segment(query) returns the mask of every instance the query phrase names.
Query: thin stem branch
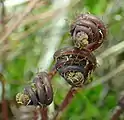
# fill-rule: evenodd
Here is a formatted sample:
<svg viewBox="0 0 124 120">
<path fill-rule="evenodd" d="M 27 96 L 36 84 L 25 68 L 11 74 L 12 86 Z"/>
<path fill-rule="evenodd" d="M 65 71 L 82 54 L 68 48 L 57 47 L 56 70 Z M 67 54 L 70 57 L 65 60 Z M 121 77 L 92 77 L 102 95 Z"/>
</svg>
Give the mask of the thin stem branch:
<svg viewBox="0 0 124 120">
<path fill-rule="evenodd" d="M 0 22 L 1 24 L 4 20 L 4 12 L 5 14 L 4 4 L 3 0 L 1 0 L 0 3 Z"/>
<path fill-rule="evenodd" d="M 48 110 L 47 107 L 45 107 L 41 108 L 41 110 L 42 120 L 48 120 L 48 115 L 47 114 Z"/>
<path fill-rule="evenodd" d="M 6 2 L 5 0 L 5 5 L 7 8 L 10 7 L 15 7 L 13 6 L 24 4 L 31 1 L 32 0 L 27 0 L 19 1 L 7 0 Z M 11 3 L 13 4 L 10 4 Z"/>
<path fill-rule="evenodd" d="M 48 73 L 49 75 L 50 81 L 56 73 L 57 71 L 54 65 L 53 67 L 49 73 Z"/>
<path fill-rule="evenodd" d="M 123 111 L 121 107 L 120 106 L 116 106 L 116 107 L 111 118 L 111 120 L 119 120 L 119 118 Z"/>
<path fill-rule="evenodd" d="M 38 120 L 38 115 L 37 117 L 38 114 L 36 109 L 34 112 L 34 119 L 32 120 Z"/>
<path fill-rule="evenodd" d="M 3 120 L 8 120 L 8 114 L 7 103 L 5 99 L 5 80 L 3 75 L 1 73 L 0 75 L 0 79 L 2 86 L 2 108 Z"/>
<path fill-rule="evenodd" d="M 2 0 L 0 2 L 0 33 L 2 33 L 4 29 L 4 23 L 5 11 L 4 1 Z"/>
<path fill-rule="evenodd" d="M 49 12 L 51 14 L 49 11 L 47 12 L 46 12 L 36 15 L 29 14 L 29 15 L 24 18 L 26 19 L 23 19 L 23 21 L 21 23 L 22 26 L 32 23 L 39 20 L 40 19 L 44 19 L 44 16 L 47 15 L 45 14 Z M 21 16 L 22 13 L 21 12 L 17 14 L 11 14 L 7 15 L 6 19 L 8 19 L 12 18 L 13 22 L 14 21 L 20 16 Z M 47 4 L 48 3 L 44 1 L 40 1 L 42 2 L 39 2 L 36 4 L 34 9 L 38 9 L 39 7 L 43 7 L 42 6 Z M 10 23 L 9 22 L 4 26 L 7 28 L 9 28 Z M 42 16 L 43 14 L 43 18 Z"/>
<path fill-rule="evenodd" d="M 14 23 L 6 33 L 6 34 L 2 36 L 4 37 L 1 37 L 0 44 L 2 44 L 4 40 L 6 40 L 11 33 L 19 26 L 21 22 L 32 10 L 35 6 L 40 0 L 32 0 L 29 4 L 25 10 L 22 14 L 23 15 L 20 15 L 16 22 L 17 23 Z"/>
<path fill-rule="evenodd" d="M 24 39 L 25 38 L 32 33 L 40 29 L 44 24 L 48 22 L 53 18 L 59 14 L 60 10 L 61 9 L 58 9 L 52 12 L 46 12 L 46 14 L 44 14 L 42 21 L 40 21 L 35 25 L 30 28 L 30 29 L 25 32 L 20 33 L 19 35 L 15 35 L 14 39 L 19 41 L 20 40 Z M 34 18 L 36 17 L 35 15 Z M 50 14 L 49 15 L 49 13 L 50 13 Z"/>
<path fill-rule="evenodd" d="M 78 91 L 78 90 L 72 87 L 71 87 L 67 94 L 65 98 L 58 109 L 53 119 L 54 120 L 55 120 L 59 117 L 60 117 L 61 112 L 67 107 L 75 95 Z"/>
</svg>

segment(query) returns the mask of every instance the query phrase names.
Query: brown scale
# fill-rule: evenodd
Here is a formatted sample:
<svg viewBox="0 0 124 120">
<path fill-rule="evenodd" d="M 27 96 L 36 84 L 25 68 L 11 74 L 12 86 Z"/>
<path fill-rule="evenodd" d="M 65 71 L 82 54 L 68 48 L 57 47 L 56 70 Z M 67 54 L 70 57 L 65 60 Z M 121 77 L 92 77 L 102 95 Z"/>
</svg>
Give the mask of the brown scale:
<svg viewBox="0 0 124 120">
<path fill-rule="evenodd" d="M 90 14 L 82 14 L 78 16 L 77 17 L 71 25 L 70 31 L 75 47 L 80 48 L 78 49 L 82 49 L 84 48 L 88 49 L 92 51 L 96 49 L 102 44 L 104 39 L 105 39 L 106 35 L 106 30 L 105 26 L 102 21 L 98 18 Z"/>
<path fill-rule="evenodd" d="M 53 98 L 53 93 L 52 86 L 51 86 L 48 74 L 45 72 L 40 72 L 34 79 L 32 84 L 28 86 L 26 86 L 23 93 L 18 93 L 16 96 L 16 100 L 18 104 L 25 105 L 42 105 L 40 106 L 44 105 L 44 106 L 48 105 L 52 102 Z"/>
<path fill-rule="evenodd" d="M 82 87 L 84 85 L 88 78 L 89 74 L 90 73 L 95 69 L 96 65 L 96 59 L 94 55 L 87 50 L 86 49 L 80 50 L 76 48 L 72 47 L 67 47 L 69 48 L 63 48 L 55 52 L 54 57 L 54 58 L 56 61 L 56 68 L 60 75 L 71 85 L 75 87 Z"/>
</svg>

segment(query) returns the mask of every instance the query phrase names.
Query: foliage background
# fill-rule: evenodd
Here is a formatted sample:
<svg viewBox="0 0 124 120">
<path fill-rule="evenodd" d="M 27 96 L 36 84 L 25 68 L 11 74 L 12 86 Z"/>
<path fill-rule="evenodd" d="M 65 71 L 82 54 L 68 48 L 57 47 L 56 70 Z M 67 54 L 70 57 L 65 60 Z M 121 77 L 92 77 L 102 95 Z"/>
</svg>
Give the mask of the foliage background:
<svg viewBox="0 0 124 120">
<path fill-rule="evenodd" d="M 7 99 L 10 106 L 10 101 L 14 102 L 15 96 L 18 92 L 22 91 L 25 85 L 29 83 L 35 74 L 39 71 L 49 71 L 53 64 L 54 64 L 53 57 L 54 52 L 58 49 L 67 46 L 71 46 L 71 39 L 69 33 L 69 25 L 78 14 L 90 12 L 88 13 L 94 14 L 99 17 L 103 20 L 107 27 L 108 33 L 107 37 L 103 45 L 94 53 L 97 57 L 98 62 L 98 66 L 93 76 L 94 84 L 96 84 L 96 87 L 90 86 L 90 89 L 82 90 L 75 97 L 68 107 L 64 112 L 62 116 L 62 120 L 109 120 L 110 115 L 112 110 L 116 105 L 118 97 L 124 88 L 123 84 L 124 82 L 124 45 L 123 37 L 124 29 L 124 19 L 123 21 L 124 13 L 124 1 L 122 0 L 58 0 L 44 1 L 39 2 L 33 9 L 20 23 L 12 33 L 3 41 L 1 40 L 17 21 L 24 12 L 27 6 L 29 1 L 22 4 L 10 6 L 5 6 L 5 14 L 0 19 L 4 18 L 4 22 L 0 26 L 0 72 L 5 76 L 6 82 L 6 101 Z M 70 87 L 58 74 L 53 78 L 52 83 L 54 90 L 54 98 L 55 104 L 59 104 L 63 99 L 67 92 Z M 109 87 L 109 92 L 104 100 L 101 98 L 108 89 Z M 50 111 L 54 111 L 54 103 L 49 107 Z M 2 83 L 0 86 L 1 90 L 0 91 L 2 95 Z M 9 108 L 10 116 L 12 117 L 11 111 Z M 101 83 L 106 80 L 105 84 Z"/>
</svg>

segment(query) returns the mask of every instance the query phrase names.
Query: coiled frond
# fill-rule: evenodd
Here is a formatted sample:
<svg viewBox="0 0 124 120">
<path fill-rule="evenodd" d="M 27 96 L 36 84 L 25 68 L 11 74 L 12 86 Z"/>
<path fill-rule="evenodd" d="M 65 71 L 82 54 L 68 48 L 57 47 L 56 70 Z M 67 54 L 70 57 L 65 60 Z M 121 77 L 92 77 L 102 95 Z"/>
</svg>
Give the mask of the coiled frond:
<svg viewBox="0 0 124 120">
<path fill-rule="evenodd" d="M 55 52 L 54 57 L 54 58 L 56 61 L 56 65 L 55 65 L 57 70 L 62 77 L 71 85 L 76 87 L 80 87 L 87 83 L 88 76 L 90 76 L 91 72 L 95 69 L 96 65 L 96 60 L 94 55 L 87 50 L 86 49 L 80 50 L 76 48 L 72 47 L 72 48 L 67 47 L 69 48 L 63 48 Z"/>
<path fill-rule="evenodd" d="M 93 15 L 89 14 L 82 14 L 78 16 L 77 17 L 71 25 L 70 31 L 75 47 L 80 48 L 78 49 L 83 49 L 85 47 L 88 49 L 92 50 L 92 51 L 96 49 L 102 44 L 104 39 L 105 39 L 106 35 L 106 30 L 105 26 L 101 20 Z"/>
<path fill-rule="evenodd" d="M 45 72 L 40 72 L 34 79 L 32 84 L 28 86 L 26 86 L 23 93 L 18 93 L 16 97 L 17 104 L 18 103 L 24 105 L 48 105 L 52 102 L 53 98 L 53 93 L 52 86 L 51 86 L 48 74 Z"/>
</svg>

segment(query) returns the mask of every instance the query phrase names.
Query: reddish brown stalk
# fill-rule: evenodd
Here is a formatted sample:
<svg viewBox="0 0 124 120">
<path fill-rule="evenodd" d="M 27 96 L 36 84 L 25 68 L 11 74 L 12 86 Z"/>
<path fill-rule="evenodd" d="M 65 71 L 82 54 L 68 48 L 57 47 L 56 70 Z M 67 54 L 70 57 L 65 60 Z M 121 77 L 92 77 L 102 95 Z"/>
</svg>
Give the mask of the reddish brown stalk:
<svg viewBox="0 0 124 120">
<path fill-rule="evenodd" d="M 117 106 L 115 109 L 115 110 L 111 118 L 111 120 L 119 120 L 120 115 L 122 114 L 123 110 L 120 106 Z"/>
<path fill-rule="evenodd" d="M 41 108 L 40 112 L 41 110 L 42 120 L 48 120 L 48 115 L 47 114 L 48 110 L 47 107 L 45 107 Z"/>
<path fill-rule="evenodd" d="M 35 110 L 34 113 L 34 119 L 32 120 L 38 120 L 38 115 L 37 117 L 38 113 L 37 115 L 37 110 Z"/>
<path fill-rule="evenodd" d="M 93 51 L 101 45 L 102 45 L 103 41 L 97 42 L 97 41 L 93 43 L 92 43 L 88 45 L 87 45 L 86 49 L 88 49 L 91 53 Z"/>
<path fill-rule="evenodd" d="M 1 73 L 0 75 L 0 79 L 2 86 L 2 112 L 3 120 L 8 120 L 8 114 L 7 103 L 5 99 L 5 80 L 3 75 Z"/>
<path fill-rule="evenodd" d="M 78 91 L 78 90 L 72 87 L 71 87 L 67 94 L 65 98 L 58 109 L 53 119 L 54 120 L 58 119 L 56 118 L 59 117 L 60 117 L 61 112 L 67 107 L 75 95 Z"/>
<path fill-rule="evenodd" d="M 48 73 L 49 75 L 50 81 L 56 73 L 57 72 L 55 67 L 55 65 L 49 73 Z"/>
<path fill-rule="evenodd" d="M 6 100 L 2 100 L 2 112 L 3 120 L 8 120 L 8 115 L 7 104 Z"/>
<path fill-rule="evenodd" d="M 62 111 L 66 108 L 73 98 L 78 91 L 74 88 L 72 87 L 69 91 L 66 96 L 59 109 L 61 111 Z"/>
</svg>

